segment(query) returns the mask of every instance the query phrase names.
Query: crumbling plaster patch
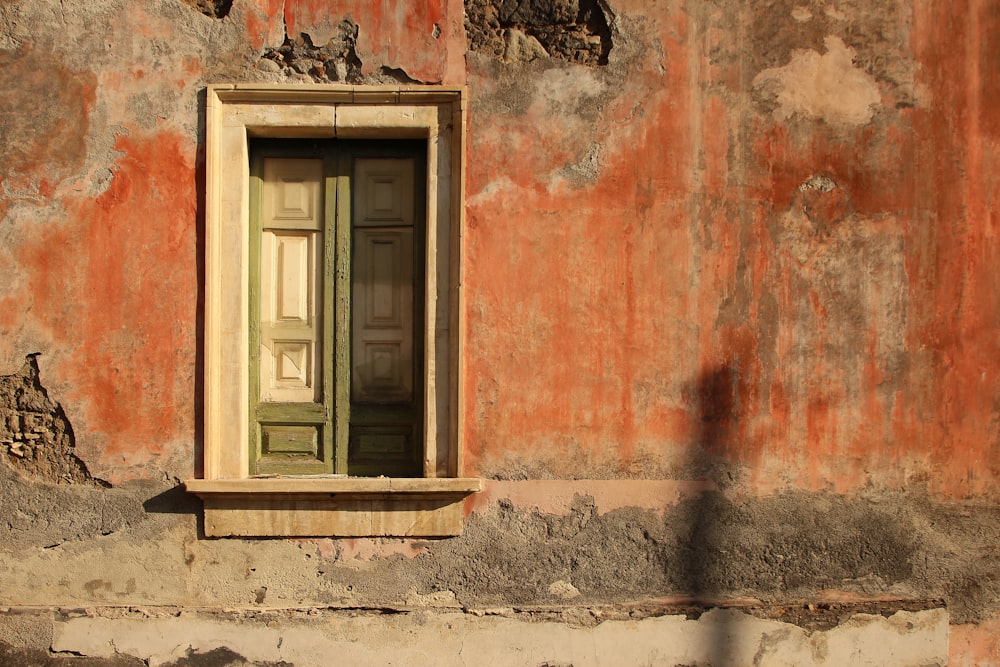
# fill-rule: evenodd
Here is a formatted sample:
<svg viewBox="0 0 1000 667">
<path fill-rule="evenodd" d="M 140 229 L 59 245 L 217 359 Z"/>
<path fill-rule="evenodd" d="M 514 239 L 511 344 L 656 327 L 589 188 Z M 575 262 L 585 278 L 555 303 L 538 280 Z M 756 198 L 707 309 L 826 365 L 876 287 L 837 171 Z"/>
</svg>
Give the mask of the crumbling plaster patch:
<svg viewBox="0 0 1000 667">
<path fill-rule="evenodd" d="M 183 2 L 207 16 L 219 19 L 226 17 L 232 8 L 233 0 L 180 0 Z"/>
<path fill-rule="evenodd" d="M 413 5 L 385 3 L 372 5 L 365 0 L 347 0 L 339 4 L 335 12 L 322 3 L 277 1 L 258 8 L 257 16 L 247 13 L 247 25 L 260 39 L 257 65 L 248 72 L 255 81 L 322 83 L 334 81 L 355 84 L 443 83 L 458 84 L 464 82 L 463 49 L 459 49 L 461 30 L 461 14 L 452 0 L 431 0 Z"/>
<path fill-rule="evenodd" d="M 798 113 L 812 119 L 820 119 L 835 125 L 857 126 L 869 123 L 882 100 L 877 83 L 871 75 L 853 65 L 854 53 L 839 37 L 830 36 L 825 39 L 826 52 L 822 54 L 809 50 L 794 51 L 789 64 L 782 67 L 764 70 L 755 77 L 753 83 L 755 90 L 766 98 L 774 97 L 776 105 L 773 114 L 776 120 L 783 121 Z"/>
<path fill-rule="evenodd" d="M 326 82 L 357 83 L 362 81 L 362 62 L 358 56 L 356 48 L 359 29 L 358 25 L 347 17 L 337 25 L 337 31 L 324 43 L 314 43 L 309 34 L 303 33 L 296 37 L 286 36 L 283 44 L 276 47 L 267 47 L 257 65 L 258 70 L 280 73 L 287 77 L 298 78 L 320 83 Z"/>
<path fill-rule="evenodd" d="M 278 46 L 267 46 L 256 65 L 257 73 L 274 82 L 328 83 L 344 83 L 356 85 L 415 84 L 424 82 L 410 76 L 404 68 L 383 64 L 375 66 L 363 62 L 358 52 L 358 41 L 361 27 L 350 18 L 345 16 L 326 41 L 316 41 L 310 33 L 301 33 L 297 36 L 286 35 L 282 44 Z"/>
</svg>

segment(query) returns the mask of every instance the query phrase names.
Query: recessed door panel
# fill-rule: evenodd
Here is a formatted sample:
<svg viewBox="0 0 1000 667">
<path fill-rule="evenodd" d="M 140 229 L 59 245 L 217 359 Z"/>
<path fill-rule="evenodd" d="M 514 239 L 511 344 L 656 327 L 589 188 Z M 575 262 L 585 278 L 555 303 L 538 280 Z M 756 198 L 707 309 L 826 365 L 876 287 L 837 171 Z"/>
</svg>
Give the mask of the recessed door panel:
<svg viewBox="0 0 1000 667">
<path fill-rule="evenodd" d="M 323 161 L 319 159 L 273 158 L 265 158 L 264 163 L 263 186 L 262 227 L 269 228 L 322 229 L 323 218 L 322 195 Z"/>
<path fill-rule="evenodd" d="M 355 227 L 363 226 L 396 225 L 412 225 L 414 219 L 413 196 L 413 159 L 358 159 L 356 163 L 356 188 L 360 195 L 354 198 L 357 205 L 354 223 Z"/>
<path fill-rule="evenodd" d="M 413 397 L 413 287 L 412 228 L 384 230 L 373 228 L 358 228 L 354 236 L 355 252 L 353 302 L 353 341 L 352 400 L 358 402 L 382 403 L 411 401 Z"/>
<path fill-rule="evenodd" d="M 262 138 L 252 146 L 252 227 L 250 293 L 251 324 L 252 474 L 324 474 L 414 476 L 422 471 L 422 386 L 419 378 L 423 340 L 421 329 L 425 197 L 415 190 L 415 178 L 423 179 L 426 154 L 418 142 L 372 142 L 329 140 L 280 141 Z"/>
<path fill-rule="evenodd" d="M 322 285 L 323 208 L 322 203 L 323 161 L 318 159 L 266 158 L 263 163 L 260 246 L 260 308 L 259 399 L 264 402 L 283 402 L 296 403 L 321 401 L 322 310 L 319 302 Z"/>
</svg>

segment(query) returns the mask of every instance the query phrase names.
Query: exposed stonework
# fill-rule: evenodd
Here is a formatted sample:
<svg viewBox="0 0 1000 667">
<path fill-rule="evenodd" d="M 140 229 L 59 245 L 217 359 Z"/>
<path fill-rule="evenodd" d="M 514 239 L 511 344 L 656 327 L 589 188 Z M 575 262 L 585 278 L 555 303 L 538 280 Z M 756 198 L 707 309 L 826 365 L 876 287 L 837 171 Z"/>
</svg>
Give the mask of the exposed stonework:
<svg viewBox="0 0 1000 667">
<path fill-rule="evenodd" d="M 349 19 L 345 19 L 338 25 L 338 33 L 323 45 L 315 45 L 309 35 L 304 33 L 293 39 L 287 35 L 281 47 L 267 47 L 257 67 L 266 71 L 282 72 L 287 76 L 303 75 L 317 82 L 358 83 L 361 79 L 361 71 L 362 63 L 357 54 L 356 49 L 359 27 Z"/>
<path fill-rule="evenodd" d="M 227 16 L 232 8 L 233 0 L 181 0 L 186 4 L 200 11 L 207 16 L 215 18 L 223 18 Z"/>
<path fill-rule="evenodd" d="M 345 18 L 336 26 L 335 35 L 325 43 L 317 45 L 309 33 L 302 33 L 295 39 L 287 35 L 281 46 L 266 48 L 257 63 L 256 68 L 261 72 L 278 76 L 285 80 L 300 82 L 364 84 L 411 84 L 423 82 L 411 76 L 402 68 L 383 65 L 376 70 L 368 73 L 363 72 L 363 63 L 358 53 L 359 26 L 349 18 Z"/>
<path fill-rule="evenodd" d="M 61 406 L 50 399 L 40 380 L 36 354 L 27 355 L 24 365 L 18 373 L 0 377 L 0 448 L 7 463 L 22 473 L 35 479 L 60 484 L 83 483 L 109 486 L 105 482 L 93 478 L 82 461 L 74 453 L 75 446 L 72 428 Z"/>
<path fill-rule="evenodd" d="M 550 57 L 590 66 L 607 65 L 612 45 L 612 36 L 609 21 L 610 12 L 605 4 L 598 0 L 465 0 L 465 22 L 469 48 L 509 62 L 531 60 L 540 57 Z"/>
</svg>

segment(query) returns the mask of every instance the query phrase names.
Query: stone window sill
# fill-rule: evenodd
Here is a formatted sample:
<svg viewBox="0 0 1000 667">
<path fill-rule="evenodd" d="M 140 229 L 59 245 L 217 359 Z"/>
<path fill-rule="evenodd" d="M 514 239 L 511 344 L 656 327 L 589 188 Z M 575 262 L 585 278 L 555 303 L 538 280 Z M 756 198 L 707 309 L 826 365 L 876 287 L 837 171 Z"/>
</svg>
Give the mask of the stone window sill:
<svg viewBox="0 0 1000 667">
<path fill-rule="evenodd" d="M 205 535 L 212 537 L 282 536 L 287 537 L 325 536 L 332 537 L 389 536 L 435 537 L 461 534 L 465 497 L 480 490 L 481 482 L 476 478 L 356 478 L 329 476 L 283 476 L 240 479 L 190 480 L 185 483 L 187 490 L 203 499 L 205 510 Z"/>
</svg>

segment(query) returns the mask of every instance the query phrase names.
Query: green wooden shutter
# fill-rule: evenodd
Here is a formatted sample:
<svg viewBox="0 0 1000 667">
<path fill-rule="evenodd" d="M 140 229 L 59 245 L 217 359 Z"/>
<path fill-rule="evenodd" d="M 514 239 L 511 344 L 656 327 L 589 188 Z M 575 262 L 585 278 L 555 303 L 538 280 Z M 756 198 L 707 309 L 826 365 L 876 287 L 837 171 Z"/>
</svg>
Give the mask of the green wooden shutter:
<svg viewBox="0 0 1000 667">
<path fill-rule="evenodd" d="M 421 474 L 424 244 L 424 208 L 422 148 L 418 142 L 266 141 L 256 142 L 252 163 L 250 318 L 251 368 L 251 474 L 328 474 L 417 476 Z"/>
</svg>

